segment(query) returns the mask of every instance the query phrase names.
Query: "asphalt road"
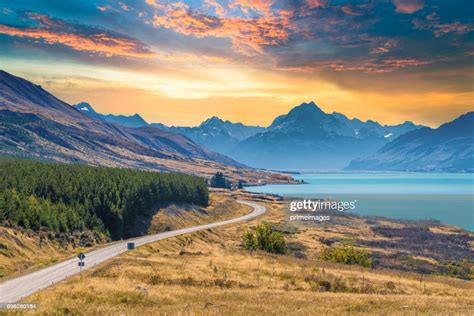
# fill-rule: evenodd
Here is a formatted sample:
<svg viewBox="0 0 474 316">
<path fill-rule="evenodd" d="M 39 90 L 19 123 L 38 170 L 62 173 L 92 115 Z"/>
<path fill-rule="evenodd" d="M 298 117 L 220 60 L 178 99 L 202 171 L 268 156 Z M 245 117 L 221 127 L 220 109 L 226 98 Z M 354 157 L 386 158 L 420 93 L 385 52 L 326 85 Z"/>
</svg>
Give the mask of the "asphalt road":
<svg viewBox="0 0 474 316">
<path fill-rule="evenodd" d="M 78 258 L 74 258 L 65 261 L 25 275 L 12 279 L 0 284 L 0 303 L 15 303 L 27 297 L 36 292 L 46 288 L 75 274 L 79 273 Z M 84 270 L 91 268 L 120 254 L 127 251 L 127 242 L 134 241 L 136 247 L 171 237 L 175 236 L 235 223 L 248 220 L 256 217 L 265 213 L 266 208 L 259 204 L 247 201 L 238 200 L 239 203 L 251 206 L 255 209 L 250 213 L 243 216 L 218 222 L 171 231 L 135 238 L 118 242 L 106 247 L 86 253 Z"/>
</svg>

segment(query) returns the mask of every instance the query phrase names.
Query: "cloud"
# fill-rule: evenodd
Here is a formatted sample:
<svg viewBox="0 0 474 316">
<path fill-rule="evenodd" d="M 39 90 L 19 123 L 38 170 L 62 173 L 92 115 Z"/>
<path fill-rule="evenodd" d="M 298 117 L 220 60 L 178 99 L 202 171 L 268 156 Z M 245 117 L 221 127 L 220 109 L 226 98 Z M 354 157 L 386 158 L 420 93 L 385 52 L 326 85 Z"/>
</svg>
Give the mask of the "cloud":
<svg viewBox="0 0 474 316">
<path fill-rule="evenodd" d="M 6 25 L 0 24 L 0 34 L 5 34 L 11 36 L 40 40 L 47 44 L 61 44 L 78 51 L 82 51 L 109 57 L 114 56 L 150 58 L 158 57 L 159 55 L 149 49 L 142 43 L 136 39 L 94 28 L 90 28 L 80 25 L 67 23 L 61 20 L 53 19 L 48 16 L 34 13 L 29 13 L 25 16 L 30 20 L 35 21 L 40 25 L 37 27 L 26 27 Z"/>
<path fill-rule="evenodd" d="M 424 1 L 422 0 L 393 0 L 397 12 L 405 14 L 412 14 L 424 8 Z"/>
<path fill-rule="evenodd" d="M 379 43 L 371 50 L 371 54 L 382 54 L 390 52 L 396 48 L 400 42 L 396 39 L 386 39 L 388 40 L 383 40 L 375 41 Z"/>
<path fill-rule="evenodd" d="M 306 4 L 311 8 L 322 8 L 327 6 L 329 2 L 328 0 L 305 0 Z"/>
<path fill-rule="evenodd" d="M 341 7 L 341 11 L 345 13 L 346 15 L 355 16 L 361 16 L 367 13 L 368 5 L 353 5 L 349 4 Z"/>
<path fill-rule="evenodd" d="M 449 23 L 440 23 L 437 15 L 430 14 L 426 18 L 426 20 L 420 19 L 414 19 L 412 23 L 415 29 L 432 31 L 435 37 L 438 38 L 449 33 L 453 33 L 457 35 L 462 35 L 474 31 L 474 24 L 467 24 L 456 21 Z"/>
<path fill-rule="evenodd" d="M 175 52 L 169 53 L 152 51 L 146 44 L 138 40 L 118 33 L 92 27 L 67 22 L 63 20 L 54 19 L 46 15 L 34 13 L 26 13 L 25 18 L 38 24 L 38 26 L 34 27 L 15 26 L 0 24 L 0 34 L 3 34 L 16 37 L 32 39 L 36 41 L 41 41 L 46 44 L 51 45 L 61 44 L 76 51 L 85 52 L 90 55 L 108 57 L 115 57 L 155 59 L 180 62 L 187 61 L 198 61 L 202 60 L 212 62 L 223 62 L 227 61 L 227 57 L 213 56 L 202 54 L 198 55 L 190 52 L 180 53 Z"/>
<path fill-rule="evenodd" d="M 452 22 L 454 23 L 439 24 L 435 24 L 434 27 L 435 28 L 434 33 L 436 37 L 440 37 L 446 34 L 450 33 L 454 33 L 460 35 L 465 34 L 474 30 L 474 26 L 471 24 L 463 24 L 459 22 Z"/>
<path fill-rule="evenodd" d="M 271 0 L 232 0 L 234 1 L 230 3 L 229 7 L 235 9 L 235 8 L 239 8 L 246 14 L 247 14 L 251 11 L 258 13 L 262 15 L 267 16 L 272 14 L 273 10 L 272 11 L 273 1 Z"/>
<path fill-rule="evenodd" d="M 362 71 L 362 72 L 375 74 L 380 73 L 385 73 L 392 72 L 398 69 L 402 68 L 425 65 L 432 63 L 433 62 L 425 60 L 409 59 L 401 59 L 389 58 L 391 59 L 377 60 L 370 60 L 360 63 L 332 63 L 328 66 L 336 71 Z"/>
<path fill-rule="evenodd" d="M 217 16 L 222 17 L 224 17 L 227 13 L 227 9 L 224 8 L 221 4 L 214 0 L 205 0 L 204 2 L 208 7 L 213 8 Z"/>
<path fill-rule="evenodd" d="M 385 59 L 373 58 L 372 59 L 362 60 L 343 60 L 321 61 L 283 66 L 278 69 L 282 70 L 304 72 L 311 72 L 320 71 L 324 69 L 329 69 L 336 72 L 360 72 L 368 74 L 378 74 L 389 73 L 403 68 L 419 66 L 431 64 L 436 61 L 430 60 L 409 59 L 391 58 Z"/>
<path fill-rule="evenodd" d="M 167 4 L 155 3 L 153 5 L 157 10 L 154 15 L 153 24 L 156 27 L 160 27 L 170 29 L 182 34 L 201 38 L 206 37 L 227 38 L 231 40 L 234 50 L 245 55 L 254 55 L 263 52 L 263 47 L 267 45 L 278 45 L 286 42 L 291 34 L 290 12 L 282 10 L 276 12 L 270 11 L 271 3 L 267 1 L 256 2 L 252 2 L 244 0 L 239 0 L 232 5 L 240 7 L 244 12 L 251 10 L 261 13 L 258 16 L 249 18 L 236 16 L 230 17 L 222 17 L 213 16 L 191 8 L 186 4 L 182 2 L 176 2 Z"/>
</svg>

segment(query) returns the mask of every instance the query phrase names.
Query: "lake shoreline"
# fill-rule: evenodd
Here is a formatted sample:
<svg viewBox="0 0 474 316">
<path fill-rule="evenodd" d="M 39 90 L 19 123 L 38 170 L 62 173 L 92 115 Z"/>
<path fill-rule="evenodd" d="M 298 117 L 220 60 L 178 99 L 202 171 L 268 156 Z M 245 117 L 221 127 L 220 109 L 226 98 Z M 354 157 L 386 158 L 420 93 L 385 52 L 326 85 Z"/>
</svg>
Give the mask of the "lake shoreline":
<svg viewBox="0 0 474 316">
<path fill-rule="evenodd" d="M 323 199 L 348 200 L 358 200 L 357 207 L 353 213 L 358 215 L 377 216 L 398 220 L 412 220 L 416 221 L 437 220 L 442 224 L 451 225 L 470 231 L 474 231 L 473 208 L 474 203 L 473 194 L 473 174 L 463 174 L 403 173 L 379 173 L 361 174 L 361 173 L 331 174 L 299 174 L 295 180 L 302 180 L 306 183 L 297 186 L 288 184 L 273 184 L 245 187 L 247 191 L 257 193 L 274 194 L 286 199 Z"/>
</svg>

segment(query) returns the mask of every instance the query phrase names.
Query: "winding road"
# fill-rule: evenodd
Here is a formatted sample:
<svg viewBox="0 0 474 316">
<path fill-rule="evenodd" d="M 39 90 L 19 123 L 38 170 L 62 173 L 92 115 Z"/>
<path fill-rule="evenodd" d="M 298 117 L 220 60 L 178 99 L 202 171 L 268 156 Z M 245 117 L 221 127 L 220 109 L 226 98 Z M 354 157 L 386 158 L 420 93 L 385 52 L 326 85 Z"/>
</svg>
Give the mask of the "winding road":
<svg viewBox="0 0 474 316">
<path fill-rule="evenodd" d="M 25 275 L 12 279 L 6 281 L 0 284 L 0 303 L 15 303 L 27 297 L 36 292 L 46 288 L 75 274 L 79 273 L 78 260 L 76 257 L 65 261 Z M 239 203 L 251 206 L 254 210 L 249 214 L 239 217 L 227 220 L 171 231 L 121 241 L 105 247 L 86 253 L 84 270 L 93 267 L 118 255 L 127 251 L 127 243 L 133 241 L 136 247 L 171 237 L 235 223 L 252 219 L 265 213 L 267 208 L 259 204 L 247 201 L 237 200 Z"/>
</svg>

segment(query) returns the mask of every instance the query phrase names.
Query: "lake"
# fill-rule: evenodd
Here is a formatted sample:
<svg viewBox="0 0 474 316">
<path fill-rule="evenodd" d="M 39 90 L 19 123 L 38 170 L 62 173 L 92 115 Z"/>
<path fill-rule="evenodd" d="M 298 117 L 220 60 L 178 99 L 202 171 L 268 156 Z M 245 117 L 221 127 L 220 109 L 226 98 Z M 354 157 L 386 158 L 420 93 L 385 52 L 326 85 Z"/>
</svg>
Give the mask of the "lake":
<svg viewBox="0 0 474 316">
<path fill-rule="evenodd" d="M 329 198 L 344 201 L 357 201 L 356 208 L 353 212 L 362 215 L 370 215 L 398 219 L 416 220 L 433 219 L 439 220 L 441 223 L 454 225 L 474 232 L 474 174 L 468 174 L 380 173 L 366 173 L 362 174 L 350 173 L 335 173 L 333 174 L 296 174 L 295 179 L 302 180 L 307 183 L 295 185 L 281 184 L 245 187 L 248 191 L 262 193 L 271 193 L 286 197 L 305 198 Z"/>
</svg>

